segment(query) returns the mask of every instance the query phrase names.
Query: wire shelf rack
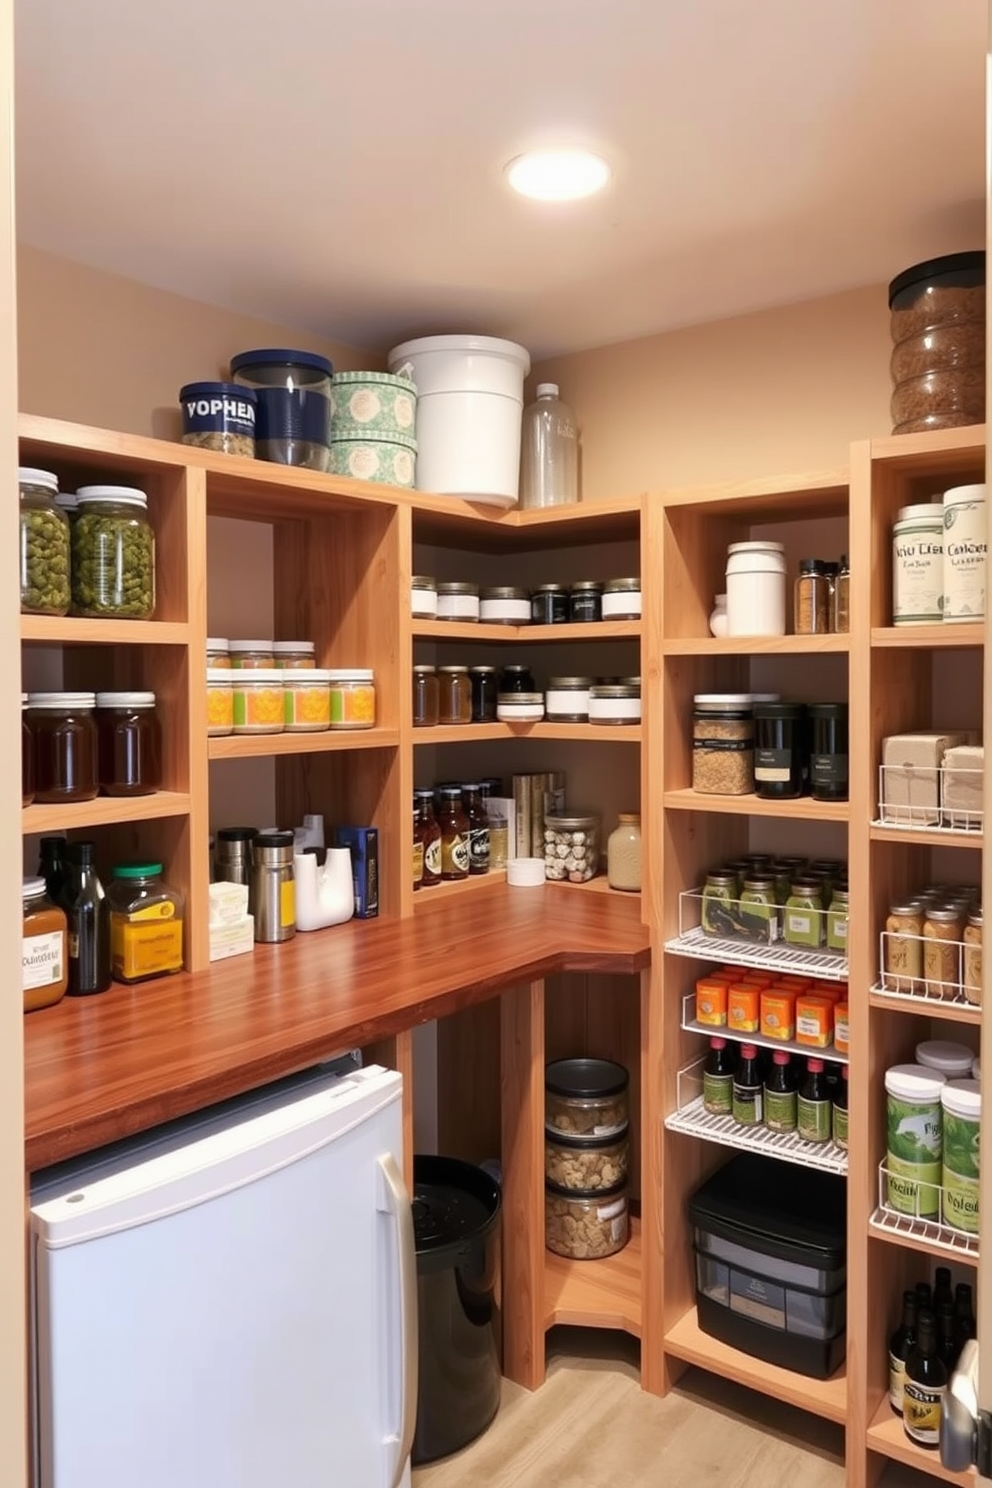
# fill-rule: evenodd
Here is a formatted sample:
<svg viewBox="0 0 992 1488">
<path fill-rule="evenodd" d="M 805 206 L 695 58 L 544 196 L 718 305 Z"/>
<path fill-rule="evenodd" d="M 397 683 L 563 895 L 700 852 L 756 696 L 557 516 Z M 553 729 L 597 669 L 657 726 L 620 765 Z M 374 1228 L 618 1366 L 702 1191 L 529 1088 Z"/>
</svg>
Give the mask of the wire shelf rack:
<svg viewBox="0 0 992 1488">
<path fill-rule="evenodd" d="M 984 771 L 982 767 L 893 765 L 879 765 L 879 814 L 874 825 L 918 831 L 982 832 L 984 813 L 981 807 Z"/>
<path fill-rule="evenodd" d="M 905 1212 L 892 1208 L 887 1201 L 889 1170 L 884 1159 L 878 1166 L 878 1205 L 869 1220 L 869 1229 L 878 1234 L 903 1240 L 913 1241 L 927 1250 L 962 1257 L 977 1265 L 979 1258 L 979 1235 L 964 1232 L 946 1225 L 936 1216 Z M 936 1192 L 938 1215 L 943 1211 L 943 1190 L 937 1185 L 925 1185 L 929 1194 Z"/>
<path fill-rule="evenodd" d="M 679 895 L 679 933 L 664 944 L 667 952 L 695 959 L 726 962 L 784 973 L 797 973 L 829 980 L 846 981 L 848 973 L 848 961 L 845 953 L 824 948 L 807 948 L 778 939 L 768 943 L 758 943 L 742 938 L 710 934 L 703 927 L 702 916 L 703 895 L 701 890 L 686 890 Z"/>
<path fill-rule="evenodd" d="M 792 1040 L 773 1039 L 756 1032 L 743 1032 L 729 1027 L 702 1023 L 696 1018 L 697 1004 L 695 991 L 683 995 L 681 1025 L 684 1030 L 708 1037 L 724 1037 L 736 1042 L 747 1043 L 776 1051 L 782 1050 L 805 1057 L 818 1057 L 835 1063 L 844 1064 L 849 1062 L 848 1052 L 841 1052 L 832 1046 L 825 1048 L 818 1048 Z"/>
<path fill-rule="evenodd" d="M 959 940 L 942 940 L 896 931 L 881 931 L 879 937 L 879 954 L 880 976 L 872 991 L 881 996 L 935 1010 L 951 1008 L 976 1009 L 981 1000 L 981 944 L 970 945 Z M 970 985 L 972 998 L 966 994 Z"/>
</svg>

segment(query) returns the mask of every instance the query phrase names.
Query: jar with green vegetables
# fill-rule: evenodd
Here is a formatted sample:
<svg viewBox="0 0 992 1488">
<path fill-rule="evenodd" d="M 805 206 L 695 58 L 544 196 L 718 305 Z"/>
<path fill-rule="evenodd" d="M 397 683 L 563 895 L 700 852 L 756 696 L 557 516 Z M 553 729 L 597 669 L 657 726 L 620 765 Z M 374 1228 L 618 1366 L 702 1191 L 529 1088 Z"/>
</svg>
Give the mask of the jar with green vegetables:
<svg viewBox="0 0 992 1488">
<path fill-rule="evenodd" d="M 155 608 L 155 535 L 147 515 L 147 496 L 131 487 L 85 486 L 78 491 L 79 513 L 72 532 L 72 610 L 77 615 L 101 618 L 151 619 Z"/>
<path fill-rule="evenodd" d="M 20 607 L 22 612 L 62 616 L 68 613 L 70 601 L 70 544 L 68 519 L 56 503 L 58 480 L 56 475 L 45 470 L 23 467 L 18 470 L 20 518 L 19 554 L 20 576 Z"/>
</svg>

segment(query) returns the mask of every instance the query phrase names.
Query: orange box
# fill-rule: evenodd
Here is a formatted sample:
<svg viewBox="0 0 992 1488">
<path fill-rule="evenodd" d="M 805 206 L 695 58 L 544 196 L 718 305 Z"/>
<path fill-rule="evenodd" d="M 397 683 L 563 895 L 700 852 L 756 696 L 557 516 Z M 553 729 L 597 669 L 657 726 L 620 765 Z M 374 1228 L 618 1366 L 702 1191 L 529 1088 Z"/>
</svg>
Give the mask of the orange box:
<svg viewBox="0 0 992 1488">
<path fill-rule="evenodd" d="M 750 971 L 738 980 L 746 984 L 762 987 L 771 985 L 775 979 L 771 974 L 755 971 Z"/>
<path fill-rule="evenodd" d="M 849 1011 L 847 1001 L 835 1005 L 834 1012 L 834 1046 L 837 1051 L 845 1053 L 849 1051 Z"/>
<path fill-rule="evenodd" d="M 847 988 L 845 984 L 818 982 L 808 989 L 811 995 L 822 997 L 836 1004 L 847 999 Z"/>
<path fill-rule="evenodd" d="M 725 981 L 707 976 L 696 981 L 696 1022 L 717 1027 L 726 1027 L 728 1019 L 728 985 Z"/>
<path fill-rule="evenodd" d="M 827 999 L 810 994 L 803 994 L 796 1001 L 796 1041 L 801 1044 L 816 1048 L 827 1048 L 832 1041 L 834 1021 L 834 1004 Z"/>
<path fill-rule="evenodd" d="M 787 1041 L 795 1039 L 795 1024 L 796 994 L 789 989 L 772 988 L 762 991 L 760 998 L 760 1029 L 762 1036 L 772 1039 Z"/>
<path fill-rule="evenodd" d="M 728 1006 L 728 1029 L 734 1033 L 757 1033 L 760 1026 L 760 991 L 757 987 L 744 983 L 735 983 L 730 987 Z"/>
</svg>

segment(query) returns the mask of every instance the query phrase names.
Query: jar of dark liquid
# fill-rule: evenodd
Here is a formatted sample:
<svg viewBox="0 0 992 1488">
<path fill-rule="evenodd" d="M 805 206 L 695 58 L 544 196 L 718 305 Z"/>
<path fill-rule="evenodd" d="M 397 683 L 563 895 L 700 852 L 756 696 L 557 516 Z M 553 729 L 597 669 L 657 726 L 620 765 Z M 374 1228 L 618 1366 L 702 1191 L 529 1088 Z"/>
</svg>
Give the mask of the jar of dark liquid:
<svg viewBox="0 0 992 1488">
<path fill-rule="evenodd" d="M 100 692 L 96 696 L 98 743 L 98 776 L 101 789 L 109 796 L 136 796 L 154 793 L 160 788 L 162 776 L 162 752 L 161 729 L 155 709 L 155 694 L 151 692 Z"/>
<path fill-rule="evenodd" d="M 24 710 L 27 705 L 27 694 L 22 694 L 22 738 L 21 751 L 22 773 L 22 807 L 31 804 L 34 798 L 35 785 L 34 744 L 31 730 L 24 715 Z"/>
<path fill-rule="evenodd" d="M 28 694 L 28 721 L 34 741 L 35 767 L 35 802 L 61 804 L 91 800 L 96 797 L 98 790 L 96 767 L 97 747 L 97 732 L 94 718 L 95 694 L 91 692 L 48 692 Z"/>
</svg>

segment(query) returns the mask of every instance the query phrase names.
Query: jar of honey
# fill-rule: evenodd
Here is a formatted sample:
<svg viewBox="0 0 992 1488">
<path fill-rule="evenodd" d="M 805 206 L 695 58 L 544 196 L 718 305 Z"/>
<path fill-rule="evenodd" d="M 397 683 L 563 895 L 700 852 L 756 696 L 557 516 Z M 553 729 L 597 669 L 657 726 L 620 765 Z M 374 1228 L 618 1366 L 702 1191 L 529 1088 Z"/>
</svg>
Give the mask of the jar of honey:
<svg viewBox="0 0 992 1488">
<path fill-rule="evenodd" d="M 416 665 L 413 669 L 413 727 L 429 727 L 437 725 L 439 720 L 439 694 L 437 673 L 434 665 Z"/>
<path fill-rule="evenodd" d="M 35 767 L 35 802 L 61 804 L 93 800 L 98 792 L 97 769 L 97 731 L 94 717 L 95 701 L 94 692 L 61 692 L 29 693 L 27 719 L 33 736 Z"/>
<path fill-rule="evenodd" d="M 468 667 L 464 665 L 446 665 L 438 668 L 439 696 L 438 722 L 443 725 L 469 724 L 472 720 L 472 694 Z"/>
<path fill-rule="evenodd" d="M 98 745 L 98 776 L 100 787 L 108 796 L 136 796 L 154 793 L 160 788 L 162 777 L 162 744 L 160 724 L 155 710 L 156 700 L 154 692 L 104 692 L 96 694 Z"/>
</svg>

